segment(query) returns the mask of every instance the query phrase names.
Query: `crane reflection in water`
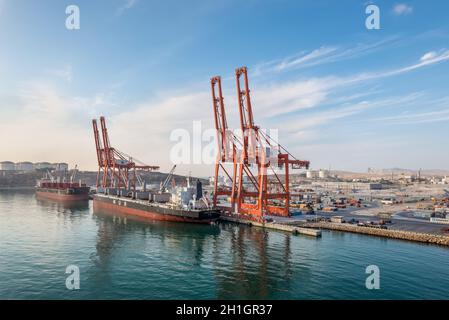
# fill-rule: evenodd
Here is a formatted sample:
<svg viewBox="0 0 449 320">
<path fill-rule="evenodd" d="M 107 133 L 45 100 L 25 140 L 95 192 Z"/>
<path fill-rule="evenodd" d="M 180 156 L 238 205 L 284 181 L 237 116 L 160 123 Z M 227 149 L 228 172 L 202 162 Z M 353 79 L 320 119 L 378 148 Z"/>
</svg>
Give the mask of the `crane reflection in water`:
<svg viewBox="0 0 449 320">
<path fill-rule="evenodd" d="M 168 297 L 183 298 L 183 292 L 195 289 L 194 277 L 201 278 L 202 282 L 209 282 L 214 289 L 206 298 L 233 299 L 252 297 L 259 299 L 271 297 L 274 289 L 280 292 L 288 291 L 293 273 L 290 243 L 292 235 L 285 233 L 270 233 L 263 229 L 221 222 L 217 225 L 206 225 L 153 221 L 122 215 L 113 215 L 103 212 L 95 212 L 94 217 L 98 224 L 96 251 L 91 257 L 97 268 L 92 278 L 108 284 L 116 276 L 114 272 L 117 255 L 129 255 L 122 250 L 134 250 L 131 255 L 145 255 L 144 259 L 134 259 L 138 261 L 147 261 L 148 264 L 129 266 L 135 274 L 145 274 L 139 285 L 149 289 L 137 297 L 144 298 Z M 155 293 L 155 288 L 163 287 L 165 281 L 169 282 L 185 273 L 192 274 L 191 284 L 181 282 L 174 286 L 169 286 L 173 292 Z M 155 259 L 163 260 L 163 266 L 154 269 Z M 129 247 L 132 235 L 133 249 Z M 204 294 L 197 298 L 204 298 Z M 140 239 L 135 238 L 136 233 Z M 127 263 L 131 262 L 128 258 Z"/>
</svg>

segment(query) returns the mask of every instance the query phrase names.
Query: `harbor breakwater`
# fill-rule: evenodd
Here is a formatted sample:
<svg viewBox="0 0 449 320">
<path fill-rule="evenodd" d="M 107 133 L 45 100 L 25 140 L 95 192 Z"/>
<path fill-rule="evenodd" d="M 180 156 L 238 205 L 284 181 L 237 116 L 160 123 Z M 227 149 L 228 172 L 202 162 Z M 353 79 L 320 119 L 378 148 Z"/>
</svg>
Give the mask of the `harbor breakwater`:
<svg viewBox="0 0 449 320">
<path fill-rule="evenodd" d="M 412 241 L 445 246 L 449 246 L 449 236 L 432 234 L 400 230 L 388 229 L 381 229 L 368 227 L 364 227 L 348 224 L 341 223 L 321 222 L 309 222 L 301 224 L 301 227 L 310 228 L 316 228 L 330 230 L 347 232 L 356 233 L 389 238 L 403 240 Z"/>
</svg>

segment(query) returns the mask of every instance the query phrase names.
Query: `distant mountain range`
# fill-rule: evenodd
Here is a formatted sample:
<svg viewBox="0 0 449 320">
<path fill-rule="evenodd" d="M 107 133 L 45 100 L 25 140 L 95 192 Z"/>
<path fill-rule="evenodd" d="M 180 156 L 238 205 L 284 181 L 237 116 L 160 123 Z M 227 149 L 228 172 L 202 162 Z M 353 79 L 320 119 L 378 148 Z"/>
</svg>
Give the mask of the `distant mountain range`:
<svg viewBox="0 0 449 320">
<path fill-rule="evenodd" d="M 380 170 L 372 169 L 373 173 L 388 174 L 406 174 L 410 175 L 412 174 L 416 174 L 420 171 L 421 176 L 442 176 L 449 175 L 449 170 L 439 169 L 423 169 L 419 170 L 399 168 L 390 168 L 388 169 L 378 169 Z"/>
<path fill-rule="evenodd" d="M 331 174 L 335 174 L 339 176 L 365 176 L 370 175 L 379 176 L 398 175 L 404 174 L 405 175 L 417 175 L 420 170 L 421 177 L 442 176 L 449 176 L 449 170 L 439 169 L 423 169 L 419 170 L 400 168 L 395 168 L 381 169 L 371 168 L 366 172 L 355 172 L 340 170 L 332 170 Z"/>
<path fill-rule="evenodd" d="M 36 180 L 40 179 L 44 176 L 42 172 L 35 171 L 23 173 L 15 171 L 3 172 L 0 176 L 0 188 L 32 187 L 36 186 Z M 168 174 L 160 172 L 145 172 L 140 174 L 140 177 L 148 184 L 154 184 L 158 185 L 166 179 Z M 92 171 L 81 171 L 77 173 L 76 180 L 80 179 L 89 186 L 95 185 L 97 173 Z M 186 184 L 186 176 L 174 174 L 173 177 L 177 185 L 181 186 Z M 199 178 L 203 185 L 208 185 L 210 180 Z M 191 183 L 196 183 L 197 178 L 195 177 L 191 177 Z"/>
</svg>

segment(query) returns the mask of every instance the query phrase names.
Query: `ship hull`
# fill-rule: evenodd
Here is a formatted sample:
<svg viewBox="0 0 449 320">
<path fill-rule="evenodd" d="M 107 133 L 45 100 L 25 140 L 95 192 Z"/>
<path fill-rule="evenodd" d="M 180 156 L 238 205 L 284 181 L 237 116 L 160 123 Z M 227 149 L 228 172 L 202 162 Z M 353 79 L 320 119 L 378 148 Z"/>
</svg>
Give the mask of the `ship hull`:
<svg viewBox="0 0 449 320">
<path fill-rule="evenodd" d="M 166 208 L 139 201 L 111 196 L 103 196 L 95 195 L 93 199 L 93 206 L 94 212 L 125 215 L 138 217 L 148 220 L 166 221 L 190 223 L 196 223 L 209 224 L 215 221 L 219 218 L 219 210 L 204 210 L 190 211 L 179 209 Z"/>
<path fill-rule="evenodd" d="M 79 192 L 71 193 L 64 189 L 53 189 L 41 188 L 37 188 L 35 193 L 39 198 L 43 198 L 56 201 L 70 202 L 81 201 L 85 201 L 89 200 L 89 193 L 84 190 Z"/>
</svg>

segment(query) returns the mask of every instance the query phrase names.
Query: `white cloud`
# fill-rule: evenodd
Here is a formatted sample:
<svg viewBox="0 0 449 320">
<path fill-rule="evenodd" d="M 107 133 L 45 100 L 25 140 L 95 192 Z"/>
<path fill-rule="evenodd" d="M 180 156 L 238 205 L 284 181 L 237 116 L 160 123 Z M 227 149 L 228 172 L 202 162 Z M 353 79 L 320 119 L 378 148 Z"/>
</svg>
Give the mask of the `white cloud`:
<svg viewBox="0 0 449 320">
<path fill-rule="evenodd" d="M 292 70 L 300 68 L 310 67 L 357 57 L 373 52 L 397 41 L 398 39 L 395 35 L 379 41 L 365 44 L 360 44 L 353 46 L 346 47 L 328 46 L 323 46 L 317 49 L 310 51 L 304 51 L 295 55 L 281 59 L 276 59 L 259 64 L 254 67 L 255 73 L 257 75 L 273 72 L 278 72 Z"/>
<path fill-rule="evenodd" d="M 391 116 L 376 118 L 369 119 L 369 121 L 379 121 L 385 123 L 390 123 L 396 125 L 402 124 L 407 125 L 411 124 L 428 123 L 447 121 L 449 120 L 449 98 L 446 98 L 446 101 L 436 109 L 430 111 L 424 112 L 407 112 L 400 114 Z M 428 103 L 426 101 L 426 106 Z"/>
<path fill-rule="evenodd" d="M 47 70 L 47 73 L 54 76 L 61 78 L 68 82 L 71 82 L 72 80 L 72 76 L 73 74 L 71 65 L 68 65 L 64 67 L 59 69 L 53 69 Z"/>
<path fill-rule="evenodd" d="M 1 141 L 0 158 L 10 158 L 14 161 L 49 161 L 53 162 L 60 161 L 68 162 L 73 166 L 76 162 L 83 168 L 91 168 L 96 156 L 92 154 L 92 144 L 89 132 L 89 119 L 92 115 L 90 99 L 67 96 L 59 93 L 55 87 L 45 84 L 36 84 L 28 83 L 20 93 L 17 105 L 11 106 L 14 110 L 9 116 L 0 118 L 0 135 L 8 138 Z"/>
<path fill-rule="evenodd" d="M 311 108 L 315 107 L 324 102 L 328 95 L 330 90 L 336 87 L 341 79 L 330 77 L 322 78 L 303 80 L 285 83 L 279 83 L 267 86 L 261 86 L 253 90 L 252 100 L 257 107 L 257 114 L 263 117 L 269 117 Z"/>
<path fill-rule="evenodd" d="M 369 109 L 388 107 L 390 108 L 395 106 L 414 101 L 422 94 L 419 93 L 415 93 L 405 96 L 393 97 L 377 100 L 369 100 L 363 101 L 349 105 L 338 106 L 326 111 L 320 111 L 307 115 L 303 115 L 297 119 L 282 124 L 282 129 L 291 132 L 305 134 L 306 131 L 311 129 L 316 130 L 321 126 L 326 125 L 333 121 L 356 115 Z"/>
<path fill-rule="evenodd" d="M 298 57 L 294 57 L 285 59 L 275 66 L 275 69 L 280 70 L 280 71 L 286 69 L 290 68 L 315 61 L 321 58 L 330 56 L 330 54 L 337 52 L 337 48 L 331 47 L 322 47 L 314 50 L 312 52 L 304 54 Z"/>
<path fill-rule="evenodd" d="M 444 49 L 437 53 L 433 52 L 425 54 L 420 58 L 420 62 L 407 67 L 402 68 L 388 72 L 383 73 L 385 76 L 389 76 L 407 72 L 426 66 L 449 60 L 449 50 Z"/>
<path fill-rule="evenodd" d="M 210 93 L 206 91 L 182 95 L 172 96 L 171 97 L 160 101 L 143 103 L 134 108 L 129 111 L 110 117 L 110 133 L 112 143 L 119 149 L 138 158 L 147 163 L 152 164 L 161 165 L 162 170 L 168 170 L 172 165 L 169 158 L 171 148 L 174 144 L 170 139 L 170 134 L 173 130 L 182 129 L 192 132 L 193 121 L 201 121 L 202 125 L 205 129 L 213 127 L 212 118 L 213 120 L 212 107 L 210 103 Z M 181 166 L 178 170 L 182 170 Z"/>
<path fill-rule="evenodd" d="M 124 11 L 125 11 L 134 7 L 138 2 L 138 0 L 125 0 L 124 4 L 120 7 L 117 10 L 117 14 L 120 15 L 124 13 Z"/>
<path fill-rule="evenodd" d="M 424 62 L 425 61 L 429 61 L 435 58 L 437 55 L 435 51 L 430 51 L 432 52 L 428 52 L 423 55 L 420 59 L 420 61 Z"/>
<path fill-rule="evenodd" d="M 419 69 L 423 67 L 435 64 L 449 60 L 449 50 L 443 49 L 436 53 L 427 53 L 422 56 L 418 62 L 408 66 L 403 67 L 380 72 L 374 72 L 361 74 L 351 77 L 346 78 L 343 84 L 348 84 L 361 82 L 371 80 L 394 76 L 402 74 Z"/>
<path fill-rule="evenodd" d="M 317 107 L 326 102 L 330 94 L 339 90 L 347 89 L 348 87 L 383 78 L 395 76 L 416 70 L 423 67 L 449 60 L 449 50 L 442 50 L 438 52 L 430 52 L 423 55 L 418 62 L 407 66 L 380 72 L 363 73 L 345 77 L 330 77 L 317 78 L 306 80 L 300 80 L 284 83 L 277 83 L 269 85 L 261 85 L 253 90 L 252 100 L 257 106 L 257 114 L 263 117 L 270 117 Z M 345 100 L 339 102 L 344 104 Z M 348 96 L 345 101 L 349 101 Z"/>
<path fill-rule="evenodd" d="M 207 91 L 175 96 L 169 94 L 170 98 L 154 102 L 148 102 L 129 108 L 121 108 L 122 113 L 111 112 L 110 95 L 102 93 L 95 94 L 90 97 L 78 97 L 65 94 L 55 86 L 41 81 L 24 83 L 20 92 L 16 94 L 13 106 L 7 96 L 0 96 L 0 106 L 8 103 L 10 111 L 7 117 L 0 117 L 0 135 L 9 139 L 1 139 L 0 159 L 11 159 L 11 161 L 34 161 L 67 162 L 72 166 L 78 164 L 81 170 L 95 170 L 96 158 L 91 123 L 92 118 L 98 118 L 101 114 L 106 116 L 112 145 L 122 151 L 150 164 L 161 165 L 162 170 L 168 170 L 171 166 L 169 159 L 170 149 L 174 143 L 169 140 L 171 131 L 179 128 L 191 131 L 193 121 L 201 121 L 205 128 L 212 127 L 212 107 L 210 103 L 210 93 Z M 200 166 L 199 171 L 204 172 L 204 168 Z M 189 172 L 185 167 L 183 173 Z M 180 167 L 180 173 L 184 168 Z"/>
<path fill-rule="evenodd" d="M 37 161 L 43 160 L 76 163 L 83 169 L 95 169 L 95 153 L 90 123 L 91 118 L 98 117 L 101 113 L 106 112 L 112 144 L 119 149 L 150 164 L 161 165 L 163 170 L 170 169 L 169 154 L 173 143 L 168 139 L 172 130 L 180 128 L 191 131 L 193 121 L 201 121 L 204 127 L 209 128 L 213 126 L 209 87 L 205 85 L 203 90 L 183 94 L 168 92 L 164 94 L 166 98 L 155 101 L 149 101 L 112 112 L 104 106 L 110 106 L 115 97 L 104 93 L 97 93 L 89 97 L 75 97 L 62 93 L 56 87 L 40 82 L 28 83 L 20 93 L 20 103 L 8 109 L 13 109 L 11 116 L 0 119 L 0 134 L 9 138 L 3 141 L 0 150 L 0 159 L 7 158 L 16 161 L 24 160 Z M 256 123 L 262 127 L 279 128 L 281 136 L 285 131 L 292 140 L 290 145 L 287 138 L 280 142 L 292 149 L 306 139 L 316 139 L 322 137 L 321 129 L 335 121 L 351 117 L 371 109 L 410 103 L 417 98 L 416 94 L 375 100 L 356 91 L 349 92 L 349 87 L 365 82 L 408 72 L 449 59 L 449 50 L 428 51 L 415 63 L 407 66 L 382 72 L 359 74 L 346 77 L 337 77 L 333 76 L 285 82 L 260 83 L 252 89 L 252 98 Z M 234 128 L 238 118 L 233 81 L 231 89 L 224 87 L 227 112 L 230 127 Z M 433 116 L 427 115 L 390 119 L 385 121 L 425 121 Z M 336 51 L 319 48 L 314 54 L 305 60 L 311 61 L 317 57 L 331 55 Z M 184 173 L 190 169 L 195 174 L 206 175 L 212 173 L 206 167 L 198 166 L 198 168 L 180 169 Z M 67 78 L 71 77 L 71 68 L 66 68 L 53 74 Z M 273 116 L 282 116 L 296 111 L 307 111 L 296 117 L 273 118 Z M 285 69 L 298 67 L 299 60 L 290 60 Z M 333 108 L 323 111 L 320 107 L 327 104 Z M 433 115 L 437 117 L 446 118 L 446 113 Z"/>
<path fill-rule="evenodd" d="M 127 9 L 129 9 L 135 6 L 138 0 L 126 0 L 126 3 L 124 7 Z"/>
<path fill-rule="evenodd" d="M 394 14 L 399 15 L 407 15 L 412 13 L 414 8 L 406 4 L 402 3 L 400 4 L 396 4 L 393 8 L 393 10 Z"/>
</svg>

